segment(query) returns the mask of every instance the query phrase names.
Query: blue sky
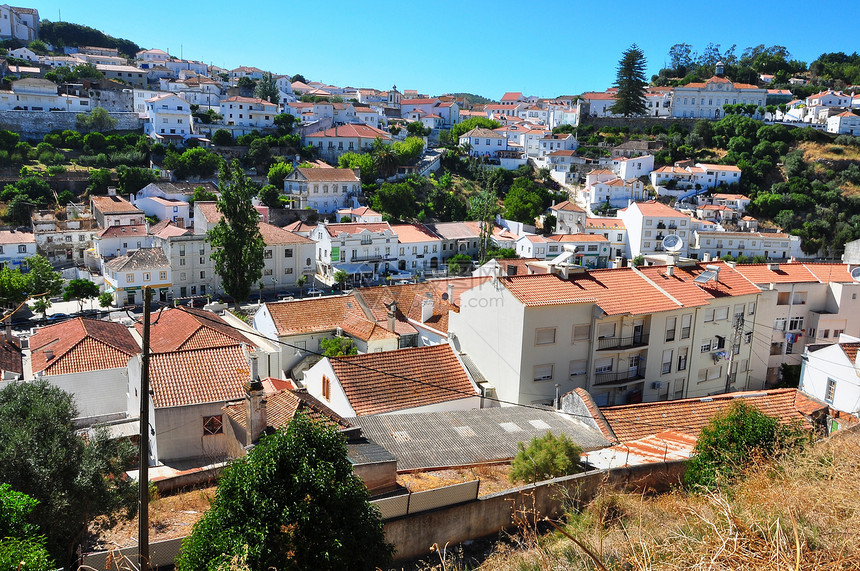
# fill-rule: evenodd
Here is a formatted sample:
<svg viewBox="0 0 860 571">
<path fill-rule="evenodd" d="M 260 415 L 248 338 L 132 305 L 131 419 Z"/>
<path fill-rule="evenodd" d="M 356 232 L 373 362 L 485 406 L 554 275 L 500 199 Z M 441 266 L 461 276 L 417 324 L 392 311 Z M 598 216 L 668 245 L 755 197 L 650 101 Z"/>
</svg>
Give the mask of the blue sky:
<svg viewBox="0 0 860 571">
<path fill-rule="evenodd" d="M 649 78 L 663 66 L 670 45 L 685 41 L 701 52 L 710 41 L 726 49 L 736 43 L 739 55 L 748 45 L 786 45 L 793 57 L 809 63 L 826 51 L 857 51 L 856 25 L 860 18 L 860 3 L 842 3 L 839 9 L 821 11 L 801 1 L 704 3 L 699 1 L 615 2 L 441 0 L 426 2 L 380 0 L 362 3 L 318 0 L 192 3 L 181 1 L 118 2 L 114 0 L 34 1 L 21 4 L 39 9 L 41 18 L 57 21 L 59 9 L 64 21 L 85 24 L 149 48 L 159 48 L 227 68 L 249 65 L 279 73 L 302 73 L 308 79 L 342 86 L 411 89 L 430 94 L 466 91 L 497 99 L 507 90 L 546 97 L 604 89 L 614 82 L 616 65 L 622 52 L 635 42 L 646 52 Z M 814 20 L 814 31 L 803 29 Z"/>
</svg>

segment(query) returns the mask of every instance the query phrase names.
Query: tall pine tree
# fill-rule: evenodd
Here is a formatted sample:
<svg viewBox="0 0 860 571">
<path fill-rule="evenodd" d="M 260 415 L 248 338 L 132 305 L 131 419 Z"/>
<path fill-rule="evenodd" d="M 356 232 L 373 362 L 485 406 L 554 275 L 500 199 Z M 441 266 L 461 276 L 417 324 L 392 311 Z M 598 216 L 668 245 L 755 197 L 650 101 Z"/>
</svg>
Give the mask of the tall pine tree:
<svg viewBox="0 0 860 571">
<path fill-rule="evenodd" d="M 614 114 L 626 117 L 637 115 L 642 115 L 646 113 L 646 104 L 644 96 L 647 85 L 645 74 L 646 61 L 643 51 L 634 44 L 624 52 L 618 66 L 617 77 L 615 85 L 618 89 L 615 103 L 608 109 Z"/>
</svg>

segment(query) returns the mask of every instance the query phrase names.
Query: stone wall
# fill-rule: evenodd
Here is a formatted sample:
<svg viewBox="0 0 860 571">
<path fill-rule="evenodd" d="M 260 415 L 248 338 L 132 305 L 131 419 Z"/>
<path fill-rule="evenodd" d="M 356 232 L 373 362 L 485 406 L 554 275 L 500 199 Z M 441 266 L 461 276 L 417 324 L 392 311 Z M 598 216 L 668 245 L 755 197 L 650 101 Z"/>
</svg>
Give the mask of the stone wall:
<svg viewBox="0 0 860 571">
<path fill-rule="evenodd" d="M 8 110 L 0 114 L 0 128 L 19 133 L 22 139 L 33 140 L 40 140 L 47 134 L 53 131 L 70 129 L 76 131 L 76 120 L 77 112 L 59 111 L 36 111 Z M 131 131 L 142 131 L 144 122 L 136 112 L 110 112 L 109 115 L 118 120 L 114 130 Z"/>
<path fill-rule="evenodd" d="M 602 127 L 628 127 L 632 129 L 638 128 L 645 130 L 657 125 L 664 127 L 667 131 L 674 124 L 680 124 L 688 129 L 692 129 L 698 119 L 692 118 L 670 118 L 648 117 L 633 117 L 629 118 L 617 117 L 591 117 L 583 116 L 580 121 L 580 125 L 594 125 L 596 129 Z"/>
</svg>

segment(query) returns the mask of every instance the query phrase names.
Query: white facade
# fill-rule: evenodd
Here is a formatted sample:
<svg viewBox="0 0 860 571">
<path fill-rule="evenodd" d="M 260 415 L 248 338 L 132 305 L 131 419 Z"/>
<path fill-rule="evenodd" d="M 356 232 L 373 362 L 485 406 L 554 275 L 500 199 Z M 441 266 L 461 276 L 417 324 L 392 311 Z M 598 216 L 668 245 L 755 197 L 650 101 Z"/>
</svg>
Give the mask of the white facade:
<svg viewBox="0 0 860 571">
<path fill-rule="evenodd" d="M 93 104 L 89 98 L 72 95 L 59 95 L 57 85 L 47 80 L 31 78 L 25 78 L 13 82 L 10 91 L 0 91 L 0 110 L 50 111 L 55 110 L 78 112 L 90 112 Z"/>
<path fill-rule="evenodd" d="M 690 255 L 695 258 L 703 260 L 706 253 L 713 258 L 728 256 L 737 257 L 741 255 L 751 258 L 759 256 L 768 259 L 788 259 L 791 255 L 791 241 L 789 235 L 778 233 L 738 232 L 696 231 L 689 248 Z"/>
<path fill-rule="evenodd" d="M 459 137 L 459 145 L 469 145 L 469 155 L 475 157 L 493 157 L 497 156 L 499 152 L 508 150 L 508 142 L 506 137 L 501 134 L 485 128 L 475 128 Z"/>
<path fill-rule="evenodd" d="M 184 139 L 193 134 L 193 124 L 189 103 L 177 95 L 161 95 L 146 101 L 148 121 L 145 127 L 145 132 L 153 138 L 168 137 L 172 136 Z"/>
<path fill-rule="evenodd" d="M 397 267 L 398 237 L 389 224 L 384 223 L 319 224 L 309 237 L 316 242 L 316 269 L 318 274 L 324 281 L 331 282 L 335 271 L 342 269 L 351 274 L 377 274 Z"/>
<path fill-rule="evenodd" d="M 622 219 L 627 230 L 631 256 L 646 255 L 657 253 L 664 253 L 662 242 L 666 235 L 675 234 L 682 238 L 683 245 L 678 254 L 686 257 L 690 240 L 692 236 L 690 221 L 690 217 L 670 208 L 664 204 L 648 201 L 649 202 L 634 203 L 628 207 L 618 212 L 618 217 Z"/>
<path fill-rule="evenodd" d="M 672 106 L 672 116 L 679 118 L 695 118 L 718 119 L 724 117 L 725 113 L 723 106 L 737 104 L 754 105 L 758 108 L 766 105 L 767 90 L 753 85 L 734 83 L 723 77 L 715 76 L 703 83 L 691 83 L 684 86 L 675 87 Z M 752 117 L 760 119 L 758 111 Z"/>
<path fill-rule="evenodd" d="M 28 43 L 39 38 L 39 14 L 37 9 L 13 7 L 6 4 L 0 5 L 0 38 L 13 38 Z"/>
<path fill-rule="evenodd" d="M 860 116 L 848 111 L 832 116 L 827 119 L 827 132 L 835 134 L 843 134 L 847 135 L 860 136 Z"/>
<path fill-rule="evenodd" d="M 277 105 L 258 98 L 251 98 L 235 96 L 220 101 L 220 112 L 226 125 L 230 125 L 260 129 L 270 128 L 274 126 L 274 118 L 277 113 Z"/>
<path fill-rule="evenodd" d="M 340 209 L 353 207 L 357 197 L 361 195 L 361 182 L 356 173 L 350 169 L 295 168 L 284 180 L 284 192 L 293 202 L 293 207 L 298 209 L 311 208 L 322 214 L 327 215 L 335 213 Z"/>
<path fill-rule="evenodd" d="M 32 232 L 21 232 L 13 230 L 0 230 L 0 265 L 19 268 L 23 265 L 26 258 L 35 255 L 37 251 L 36 239 Z"/>
<path fill-rule="evenodd" d="M 613 208 L 623 208 L 627 206 L 632 202 L 636 202 L 641 201 L 645 198 L 644 193 L 644 186 L 642 182 L 636 178 L 625 180 L 621 178 L 616 178 L 606 181 L 597 182 L 585 188 L 590 206 L 593 209 L 607 203 Z"/>
<path fill-rule="evenodd" d="M 799 390 L 829 405 L 836 410 L 856 415 L 860 412 L 860 364 L 857 359 L 859 339 L 843 334 L 838 343 L 815 350 L 807 349 L 802 366 Z"/>
<path fill-rule="evenodd" d="M 620 157 L 612 159 L 611 168 L 622 180 L 628 180 L 648 175 L 654 170 L 654 156 L 649 154 L 630 158 Z"/>
</svg>

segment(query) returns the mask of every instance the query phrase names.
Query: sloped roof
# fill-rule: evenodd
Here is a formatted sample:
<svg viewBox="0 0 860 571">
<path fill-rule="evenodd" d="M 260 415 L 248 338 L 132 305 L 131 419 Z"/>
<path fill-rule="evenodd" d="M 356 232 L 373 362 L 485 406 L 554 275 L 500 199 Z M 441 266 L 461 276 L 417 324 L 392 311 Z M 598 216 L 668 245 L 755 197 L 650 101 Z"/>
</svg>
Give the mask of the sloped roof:
<svg viewBox="0 0 860 571">
<path fill-rule="evenodd" d="M 305 178 L 309 181 L 316 182 L 358 182 L 359 180 L 352 169 L 344 168 L 332 168 L 326 169 L 301 167 L 296 170 Z"/>
<path fill-rule="evenodd" d="M 550 207 L 551 210 L 565 211 L 578 212 L 585 212 L 585 210 L 570 200 L 566 200 Z"/>
<path fill-rule="evenodd" d="M 41 328 L 30 339 L 32 369 L 34 373 L 43 371 L 48 375 L 70 374 L 126 367 L 130 358 L 140 352 L 140 347 L 124 325 L 113 322 L 82 318 L 77 318 Z M 48 359 L 48 351 L 53 352 L 53 357 Z"/>
<path fill-rule="evenodd" d="M 708 304 L 711 299 L 734 296 L 753 295 L 760 293 L 759 288 L 724 262 L 714 262 L 709 264 L 698 264 L 694 266 L 675 266 L 672 277 L 667 274 L 667 266 L 656 265 L 638 268 L 641 272 L 658 286 L 680 302 L 686 307 L 691 307 Z M 694 279 L 706 270 L 706 265 L 715 265 L 721 268 L 716 280 L 701 284 L 695 283 Z"/>
<path fill-rule="evenodd" d="M 805 264 L 793 263 L 782 263 L 778 264 L 738 264 L 735 269 L 752 282 L 756 284 L 777 283 L 808 282 L 819 282 L 818 278 L 807 268 Z"/>
<path fill-rule="evenodd" d="M 687 216 L 674 209 L 662 203 L 654 201 L 648 201 L 644 202 L 635 202 L 627 209 L 634 208 L 638 209 L 643 216 L 656 217 L 656 216 L 669 217 L 685 217 Z"/>
<path fill-rule="evenodd" d="M 341 138 L 369 138 L 371 139 L 380 138 L 384 140 L 391 140 L 391 135 L 377 128 L 362 124 L 348 124 L 341 126 L 335 127 L 307 135 L 308 138 L 340 137 Z"/>
<path fill-rule="evenodd" d="M 448 344 L 419 347 L 335 358 L 330 360 L 332 368 L 351 406 L 358 416 L 377 414 L 441 403 L 475 396 L 479 394 L 467 376 L 465 370 Z"/>
<path fill-rule="evenodd" d="M 398 242 L 402 244 L 435 241 L 442 240 L 439 236 L 434 233 L 425 225 L 420 223 L 414 223 L 412 224 L 397 224 L 391 225 L 391 228 L 398 237 Z"/>
<path fill-rule="evenodd" d="M 146 236 L 147 232 L 145 223 L 138 225 L 129 225 L 121 226 L 119 225 L 109 226 L 100 231 L 96 236 L 100 238 L 113 238 L 127 236 Z"/>
<path fill-rule="evenodd" d="M 312 244 L 316 242 L 308 238 L 291 231 L 263 222 L 259 222 L 259 228 L 262 238 L 267 246 L 275 245 L 296 244 Z"/>
<path fill-rule="evenodd" d="M 353 426 L 320 401 L 311 395 L 305 390 L 295 389 L 297 390 L 282 390 L 272 394 L 266 395 L 266 404 L 267 426 L 276 429 L 286 426 L 298 413 L 302 413 L 312 419 L 341 428 L 349 428 Z M 227 415 L 243 427 L 247 429 L 247 420 L 245 402 L 240 402 L 223 407 Z"/>
<path fill-rule="evenodd" d="M 203 348 L 152 354 L 150 360 L 150 378 L 154 404 L 156 408 L 181 406 L 234 400 L 244 397 L 244 385 L 247 381 L 249 365 L 243 348 L 239 345 Z"/>
<path fill-rule="evenodd" d="M 272 317 L 279 336 L 290 336 L 303 334 L 336 330 L 343 323 L 345 316 L 349 313 L 355 314 L 359 317 L 364 317 L 361 307 L 353 295 L 331 296 L 309 299 L 264 304 Z"/>
<path fill-rule="evenodd" d="M 474 238 L 476 239 L 480 236 L 473 228 L 463 222 L 445 222 L 443 223 L 433 223 L 427 224 L 427 227 L 445 240 L 470 239 Z"/>
<path fill-rule="evenodd" d="M 410 320 L 421 324 L 422 304 L 424 300 L 432 299 L 434 304 L 432 315 L 423 323 L 428 327 L 447 334 L 449 311 L 455 310 L 454 305 L 442 299 L 443 292 L 428 283 L 417 283 L 415 284 L 391 285 L 367 288 L 360 288 L 355 291 L 378 323 L 386 323 L 388 312 L 386 305 L 390 305 L 393 300 L 397 302 L 397 321 L 404 322 Z"/>
<path fill-rule="evenodd" d="M 708 397 L 646 403 L 601 408 L 600 411 L 620 441 L 636 440 L 664 430 L 672 430 L 696 436 L 715 414 L 731 405 L 735 401 L 740 399 L 762 410 L 765 414 L 778 418 L 783 425 L 795 421 L 802 421 L 809 413 L 827 407 L 811 399 L 793 388 L 760 391 L 738 392 Z"/>
<path fill-rule="evenodd" d="M 139 214 L 144 215 L 143 211 L 139 209 L 126 200 L 119 196 L 114 195 L 112 196 L 95 196 L 91 197 L 93 208 L 98 210 L 103 213 L 116 214 Z"/>
<path fill-rule="evenodd" d="M 504 136 L 492 130 L 484 128 L 477 127 L 461 135 L 460 134 L 460 138 L 474 138 L 472 137 L 499 139 L 504 138 Z"/>
<path fill-rule="evenodd" d="M 4 335 L 0 340 L 0 371 L 8 371 L 23 375 L 23 357 L 19 342 L 17 338 L 7 339 Z"/>
<path fill-rule="evenodd" d="M 16 244 L 35 243 L 35 237 L 33 233 L 29 231 L 25 232 L 6 230 L 0 230 L 0 244 Z"/>
<path fill-rule="evenodd" d="M 370 232 L 383 232 L 387 230 L 392 231 L 392 227 L 386 222 L 355 222 L 353 223 L 343 223 L 327 224 L 324 226 L 332 237 L 338 236 L 342 233 L 353 235 L 366 230 Z"/>
<path fill-rule="evenodd" d="M 166 309 L 151 315 L 150 341 L 151 351 L 157 353 L 203 348 L 231 346 L 245 344 L 252 348 L 255 346 L 252 340 L 246 337 L 227 323 L 215 313 L 193 308 L 179 307 Z M 134 328 L 142 335 L 143 323 L 137 323 Z"/>
<path fill-rule="evenodd" d="M 586 228 L 595 229 L 603 229 L 626 230 L 623 219 L 618 218 L 586 218 Z"/>
<path fill-rule="evenodd" d="M 163 250 L 157 247 L 155 248 L 143 248 L 115 258 L 105 263 L 105 267 L 112 270 L 120 272 L 124 271 L 147 270 L 157 270 L 169 268 L 170 264 Z"/>
</svg>

